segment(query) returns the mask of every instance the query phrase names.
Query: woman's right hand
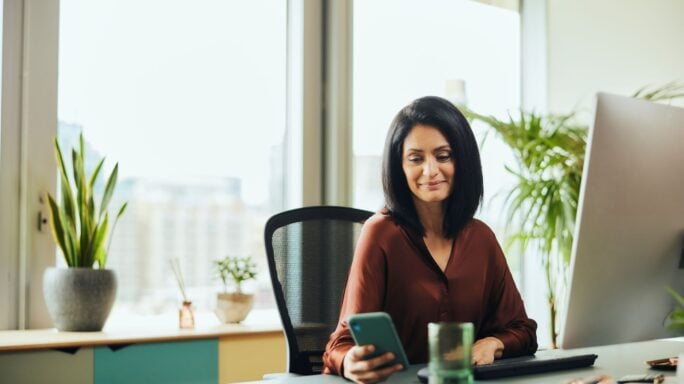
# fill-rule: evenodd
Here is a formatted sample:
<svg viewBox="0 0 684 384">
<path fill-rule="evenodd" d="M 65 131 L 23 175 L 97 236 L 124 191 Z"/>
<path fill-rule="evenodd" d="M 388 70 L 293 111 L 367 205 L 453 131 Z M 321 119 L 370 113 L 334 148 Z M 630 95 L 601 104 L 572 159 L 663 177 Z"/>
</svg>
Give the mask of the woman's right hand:
<svg viewBox="0 0 684 384">
<path fill-rule="evenodd" d="M 345 354 L 343 365 L 343 376 L 356 383 L 365 384 L 370 384 L 384 381 L 394 373 L 402 369 L 402 365 L 398 364 L 382 367 L 386 364 L 392 361 L 395 357 L 393 353 L 389 352 L 371 359 L 365 360 L 364 357 L 374 352 L 376 348 L 372 345 L 366 345 L 364 346 L 354 346 Z"/>
</svg>

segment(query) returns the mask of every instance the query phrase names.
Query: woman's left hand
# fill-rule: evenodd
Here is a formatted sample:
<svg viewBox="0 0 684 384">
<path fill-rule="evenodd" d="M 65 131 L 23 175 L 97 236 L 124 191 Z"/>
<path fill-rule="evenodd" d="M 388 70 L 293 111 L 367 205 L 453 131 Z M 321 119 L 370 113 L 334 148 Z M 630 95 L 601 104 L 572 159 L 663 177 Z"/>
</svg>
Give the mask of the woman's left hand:
<svg viewBox="0 0 684 384">
<path fill-rule="evenodd" d="M 479 365 L 492 363 L 496 358 L 500 358 L 502 355 L 504 347 L 503 343 L 498 339 L 494 337 L 487 337 L 477 340 L 474 344 L 472 350 L 472 361 L 474 365 Z"/>
</svg>

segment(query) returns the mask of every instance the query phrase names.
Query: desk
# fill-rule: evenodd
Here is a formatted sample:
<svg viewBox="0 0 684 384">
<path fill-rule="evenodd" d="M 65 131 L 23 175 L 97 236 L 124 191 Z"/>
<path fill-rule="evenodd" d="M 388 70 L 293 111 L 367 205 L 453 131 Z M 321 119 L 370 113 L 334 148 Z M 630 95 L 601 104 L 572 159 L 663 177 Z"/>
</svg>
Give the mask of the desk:
<svg viewBox="0 0 684 384">
<path fill-rule="evenodd" d="M 651 359 L 674 356 L 684 353 L 684 337 L 677 338 L 615 345 L 568 350 L 568 353 L 577 354 L 584 354 L 593 353 L 599 355 L 593 367 L 542 374 L 522 376 L 496 380 L 476 381 L 476 383 L 497 383 L 536 384 L 563 383 L 572 378 L 586 378 L 601 374 L 606 374 L 616 379 L 628 374 L 641 374 L 654 371 L 650 371 L 644 362 Z M 314 375 L 316 376 L 289 377 L 273 380 L 263 381 L 259 383 L 314 384 L 340 384 L 349 382 L 337 376 L 329 375 Z M 395 383 L 418 383 L 416 372 L 425 365 L 417 365 L 392 376 L 388 382 Z M 667 377 L 666 384 L 675 383 L 674 372 L 670 371 L 663 372 Z"/>
</svg>

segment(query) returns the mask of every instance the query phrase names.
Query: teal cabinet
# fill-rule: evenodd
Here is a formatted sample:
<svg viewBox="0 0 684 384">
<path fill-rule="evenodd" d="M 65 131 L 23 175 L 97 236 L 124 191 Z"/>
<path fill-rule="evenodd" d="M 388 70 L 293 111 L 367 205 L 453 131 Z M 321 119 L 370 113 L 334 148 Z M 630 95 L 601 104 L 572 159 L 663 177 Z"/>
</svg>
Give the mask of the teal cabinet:
<svg viewBox="0 0 684 384">
<path fill-rule="evenodd" d="M 94 348 L 94 384 L 134 384 L 138 383 L 153 384 L 157 383 L 170 384 L 180 383 L 195 384 L 218 384 L 218 339 L 205 339 L 185 341 L 132 344 L 127 346 L 99 347 Z"/>
</svg>

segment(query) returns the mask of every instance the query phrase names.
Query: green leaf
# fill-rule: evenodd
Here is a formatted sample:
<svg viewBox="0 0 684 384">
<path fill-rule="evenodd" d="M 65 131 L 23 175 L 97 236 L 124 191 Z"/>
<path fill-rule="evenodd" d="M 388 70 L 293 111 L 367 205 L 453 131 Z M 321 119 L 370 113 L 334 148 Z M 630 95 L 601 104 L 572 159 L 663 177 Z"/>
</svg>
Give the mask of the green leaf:
<svg viewBox="0 0 684 384">
<path fill-rule="evenodd" d="M 671 100 L 684 97 L 684 84 L 674 81 L 655 87 L 650 86 L 645 86 L 637 90 L 632 96 L 633 97 L 653 101 L 658 101 Z"/>
<path fill-rule="evenodd" d="M 114 167 L 114 168 L 107 182 L 100 207 L 100 217 L 107 209 L 107 207 L 112 196 L 115 187 L 117 182 L 118 172 L 118 162 Z"/>
<path fill-rule="evenodd" d="M 79 244 L 77 240 L 77 233 L 73 225 L 69 225 L 65 220 L 65 218 L 63 215 L 59 218 L 62 219 L 61 224 L 64 231 L 65 244 L 67 249 L 68 254 L 67 263 L 69 267 L 76 267 L 81 266 L 80 255 L 80 251 Z"/>
<path fill-rule="evenodd" d="M 85 139 L 80 134 L 77 149 L 71 148 L 72 164 L 71 172 L 67 171 L 62 150 L 57 139 L 54 140 L 55 155 L 60 175 L 61 208 L 53 197 L 48 194 L 52 216 L 51 223 L 52 231 L 55 241 L 64 254 L 68 267 L 92 267 L 96 261 L 100 268 L 104 268 L 107 258 L 106 239 L 109 226 L 109 217 L 106 213 L 106 207 L 113 194 L 117 177 L 118 165 L 114 170 L 107 183 L 103 197 L 99 215 L 95 202 L 93 187 L 103 167 L 104 159 L 100 160 L 89 178 L 85 172 Z M 123 204 L 117 216 L 117 222 L 125 210 L 126 204 Z M 73 178 L 73 185 L 69 178 L 70 174 Z"/>
<path fill-rule="evenodd" d="M 89 252 L 92 248 L 90 244 L 93 231 L 93 224 L 90 218 L 90 213 L 88 209 L 88 198 L 89 192 L 87 180 L 85 174 L 84 155 L 82 152 L 84 148 L 83 139 L 81 135 L 80 140 L 80 153 L 72 149 L 73 173 L 77 191 L 76 204 L 78 211 L 78 228 L 79 248 L 81 251 L 78 255 L 79 257 L 78 266 L 88 266 L 93 264 L 92 254 Z"/>
<path fill-rule="evenodd" d="M 106 264 L 107 253 L 105 247 L 105 242 L 109 225 L 109 216 L 106 212 L 101 223 L 97 229 L 94 237 L 93 244 L 93 258 L 98 264 L 99 268 L 103 268 Z"/>
<path fill-rule="evenodd" d="M 72 173 L 77 193 L 77 204 L 81 205 L 80 204 L 82 197 L 83 187 L 82 189 L 83 181 L 83 174 L 84 170 L 83 165 L 81 161 L 81 157 L 75 149 L 72 149 Z"/>
<path fill-rule="evenodd" d="M 71 226 L 72 230 L 76 231 L 76 224 L 77 220 L 73 194 L 68 181 L 65 174 L 62 174 L 61 179 L 60 188 L 61 186 L 62 208 L 64 211 L 65 217 L 65 221 Z"/>
<path fill-rule="evenodd" d="M 89 223 L 88 228 L 92 228 L 97 225 L 97 221 L 95 216 L 96 212 L 94 200 L 94 197 L 91 190 L 87 190 L 87 218 Z"/>
<path fill-rule="evenodd" d="M 82 131 L 79 136 L 79 152 L 80 156 L 81 164 L 85 164 L 85 150 L 84 137 Z M 85 172 L 83 172 L 83 175 L 85 175 Z M 85 179 L 86 178 L 82 179 L 85 180 Z"/>
<path fill-rule="evenodd" d="M 126 201 L 120 208 L 117 214 L 116 218 L 117 220 L 122 216 L 125 211 L 127 207 L 127 202 Z"/>
<path fill-rule="evenodd" d="M 98 163 L 91 176 L 90 177 L 89 181 L 89 185 L 91 189 L 93 188 L 97 178 L 98 177 L 104 163 L 105 159 L 104 156 Z"/>
<path fill-rule="evenodd" d="M 684 298 L 673 289 L 670 287 L 666 287 L 667 292 L 675 299 L 682 308 L 684 308 Z"/>
<path fill-rule="evenodd" d="M 48 198 L 51 215 L 51 220 L 50 222 L 53 236 L 65 257 L 68 265 L 71 257 L 72 256 L 68 250 L 66 244 L 65 234 L 65 230 L 62 226 L 61 212 L 59 207 L 52 196 L 48 193 Z"/>
<path fill-rule="evenodd" d="M 62 152 L 57 138 L 55 138 L 54 141 L 54 145 L 55 155 L 59 168 L 60 172 L 64 177 L 68 179 L 67 175 L 68 175 L 65 164 L 63 158 Z"/>
<path fill-rule="evenodd" d="M 561 266 L 563 271 L 567 270 L 570 260 L 585 154 L 588 126 L 575 122 L 577 114 L 573 112 L 561 115 L 527 112 L 521 109 L 508 115 L 507 119 L 501 120 L 489 115 L 479 114 L 463 106 L 462 111 L 471 122 L 480 122 L 486 125 L 509 146 L 515 158 L 515 164 L 505 164 L 506 170 L 517 178 L 516 185 L 505 194 L 504 204 L 507 220 L 505 247 L 509 248 L 517 244 L 523 249 L 529 246 L 536 245 L 540 251 L 549 290 L 550 305 L 554 304 L 554 265 Z M 655 89 L 644 87 L 636 92 L 635 96 L 653 100 L 664 100 L 676 97 L 684 97 L 684 84 L 669 83 Z M 551 306 L 551 314 L 556 310 Z M 566 276 L 560 276 L 564 281 Z"/>
<path fill-rule="evenodd" d="M 667 328 L 673 330 L 684 330 L 684 309 L 680 308 L 675 308 L 668 317 L 668 321 Z"/>
<path fill-rule="evenodd" d="M 116 226 L 120 218 L 123 214 L 125 211 L 127 207 L 127 202 L 120 207 L 120 208 L 116 216 L 109 239 L 109 242 L 105 250 L 106 254 L 108 255 L 111 244 L 111 242 L 114 236 L 114 232 L 116 228 Z"/>
<path fill-rule="evenodd" d="M 55 158 L 56 158 L 59 169 L 61 184 L 61 194 L 62 206 L 65 210 L 72 224 L 75 225 L 75 211 L 74 198 L 63 157 L 63 155 L 57 138 L 55 138 L 54 143 Z"/>
</svg>

